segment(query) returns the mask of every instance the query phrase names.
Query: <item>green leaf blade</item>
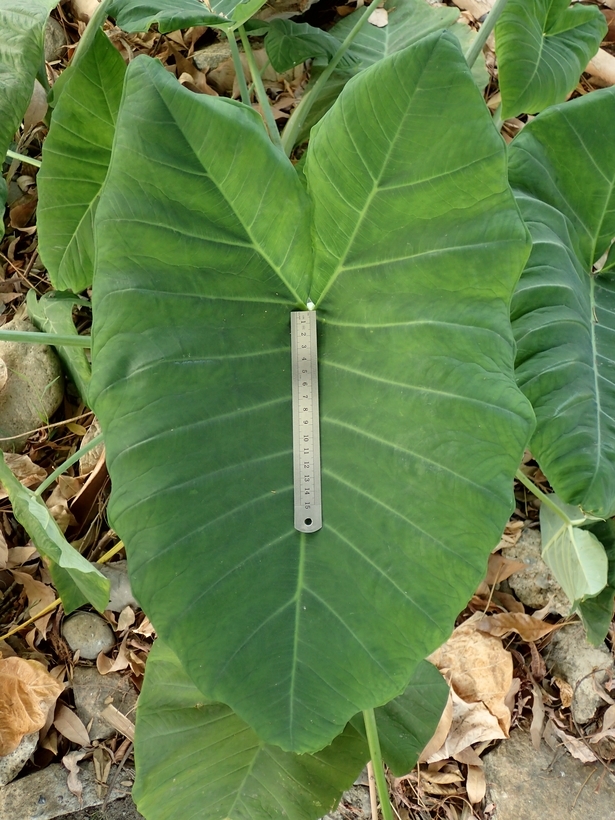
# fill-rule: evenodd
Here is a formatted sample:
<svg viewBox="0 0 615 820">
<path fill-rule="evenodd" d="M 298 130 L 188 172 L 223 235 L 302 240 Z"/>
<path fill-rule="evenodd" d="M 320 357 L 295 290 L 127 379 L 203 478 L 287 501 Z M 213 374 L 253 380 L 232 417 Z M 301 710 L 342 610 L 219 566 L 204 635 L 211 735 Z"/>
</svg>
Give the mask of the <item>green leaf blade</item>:
<svg viewBox="0 0 615 820">
<path fill-rule="evenodd" d="M 532 252 L 510 307 L 517 347 L 516 379 L 536 410 L 537 425 L 530 447 L 559 497 L 599 517 L 609 517 L 615 510 L 615 363 L 612 351 L 615 301 L 615 279 L 612 273 L 592 273 L 592 267 L 608 248 L 615 231 L 615 149 L 599 135 L 615 125 L 615 95 L 610 88 L 551 109 L 535 119 L 510 146 L 510 179 L 522 213 L 533 236 Z"/>
<path fill-rule="evenodd" d="M 54 563 L 61 581 L 58 587 L 67 615 L 86 600 L 102 613 L 109 603 L 109 582 L 95 567 L 67 542 L 43 501 L 17 480 L 3 458 L 0 461 L 0 480 L 8 493 L 15 517 L 28 533 L 40 554 Z"/>
<path fill-rule="evenodd" d="M 82 291 L 92 283 L 94 259 L 93 221 L 100 191 L 107 172 L 115 130 L 115 123 L 121 97 L 125 68 L 122 58 L 102 30 L 97 30 L 91 46 L 73 68 L 53 114 L 51 127 L 43 149 L 43 164 L 38 176 L 39 197 L 37 225 L 39 233 L 41 257 L 48 270 L 51 281 L 58 290 Z"/>
<path fill-rule="evenodd" d="M 315 820 L 335 807 L 344 789 L 350 787 L 369 756 L 366 743 L 351 726 L 327 748 L 315 755 L 294 755 L 263 743 L 246 724 L 225 705 L 205 701 L 170 650 L 157 640 L 148 659 L 146 676 L 138 708 L 135 745 L 138 772 L 133 795 L 139 810 L 150 820 L 174 820 L 178 815 L 185 817 L 199 816 L 205 820 L 268 820 L 282 813 L 291 820 Z"/>
<path fill-rule="evenodd" d="M 469 145 L 491 139 L 486 157 L 461 173 L 472 199 L 461 208 L 447 144 L 439 143 L 443 166 L 431 170 L 454 181 L 446 196 L 386 195 L 368 219 L 386 221 L 391 247 L 399 261 L 383 274 L 374 258 L 385 244 L 355 243 L 347 257 L 374 280 L 364 294 L 352 287 L 350 274 L 340 274 L 319 309 L 324 528 L 306 537 L 292 528 L 292 474 L 288 311 L 307 301 L 311 266 L 310 204 L 292 167 L 270 144 L 252 112 L 237 104 L 197 97 L 179 88 L 160 66 L 138 59 L 129 69 L 111 166 L 97 215 L 98 266 L 94 286 L 93 404 L 104 431 L 114 495 L 110 514 L 127 547 L 136 595 L 197 686 L 211 699 L 227 703 L 267 741 L 301 753 L 324 747 L 356 712 L 382 704 L 404 691 L 415 666 L 448 636 L 457 613 L 474 589 L 510 512 L 512 479 L 530 428 L 532 412 L 513 382 L 508 300 L 526 255 L 525 232 L 506 184 L 504 150 L 453 37 L 426 46 L 438 52 L 429 66 L 430 95 L 444 66 L 463 75 L 450 97 L 458 121 L 475 122 Z M 426 242 L 449 226 L 464 242 L 431 248 L 427 255 L 442 262 L 422 287 L 422 270 L 405 263 L 410 223 L 419 213 Z M 379 67 L 381 86 L 411 79 L 420 46 Z M 406 140 L 387 169 L 402 178 L 425 159 L 414 159 L 416 141 Z M 331 183 L 328 199 L 316 203 L 342 231 L 349 223 L 343 199 Z M 431 147 L 442 101 L 436 95 L 415 126 Z M 349 145 L 348 133 L 364 138 L 354 119 L 350 133 L 324 121 L 318 133 Z M 409 123 L 412 93 L 405 91 L 389 115 Z M 367 74 L 344 91 L 351 107 L 373 80 Z M 418 334 L 414 325 L 413 303 L 428 311 Z M 486 249 L 482 261 L 470 262 L 477 245 Z M 366 128 L 394 127 L 377 117 Z M 322 293 L 325 264 L 317 268 Z M 149 183 L 154 162 L 159 184 Z M 468 269 L 467 300 L 461 298 Z M 352 159 L 357 180 L 364 172 Z M 452 344 L 462 348 L 452 361 Z"/>
<path fill-rule="evenodd" d="M 495 28 L 496 46 L 498 57 L 500 87 L 502 94 L 502 115 L 504 119 L 523 113 L 536 113 L 554 104 L 563 102 L 576 85 L 582 72 L 607 33 L 607 25 L 599 9 L 591 6 L 577 5 L 570 6 L 569 0 L 509 0 Z"/>
<path fill-rule="evenodd" d="M 322 30 L 305 23 L 297 24 L 290 20 L 276 19 L 267 24 L 267 35 L 265 41 L 265 47 L 273 68 L 279 73 L 283 73 L 311 58 L 322 57 L 328 60 L 332 58 L 339 47 L 340 43 L 335 37 Z"/>
<path fill-rule="evenodd" d="M 128 32 L 148 31 L 154 24 L 163 33 L 190 27 L 203 25 L 221 28 L 235 27 L 246 21 L 264 5 L 265 0 L 245 0 L 245 2 L 234 0 L 213 0 L 206 4 L 200 0 L 112 0 L 108 9 L 108 15 L 115 18 L 118 26 Z"/>
</svg>

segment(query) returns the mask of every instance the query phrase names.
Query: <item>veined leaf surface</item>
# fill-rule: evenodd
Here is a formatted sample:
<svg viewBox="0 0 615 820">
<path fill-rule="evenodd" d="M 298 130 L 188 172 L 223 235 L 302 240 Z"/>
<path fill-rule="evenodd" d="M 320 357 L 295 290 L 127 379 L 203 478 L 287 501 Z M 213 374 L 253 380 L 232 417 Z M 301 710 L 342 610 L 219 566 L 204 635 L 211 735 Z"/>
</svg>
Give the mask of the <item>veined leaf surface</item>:
<svg viewBox="0 0 615 820">
<path fill-rule="evenodd" d="M 615 513 L 615 359 L 613 343 L 615 336 L 615 278 L 612 272 L 592 272 L 594 265 L 608 249 L 615 232 L 615 144 L 603 136 L 615 128 L 615 90 L 605 89 L 548 110 L 527 125 L 510 146 L 510 180 L 533 240 L 532 253 L 514 296 L 511 313 L 518 348 L 516 366 L 517 381 L 535 408 L 537 425 L 530 447 L 560 499 L 605 519 Z"/>
<path fill-rule="evenodd" d="M 578 612 L 586 629 L 588 639 L 593 645 L 598 646 L 605 640 L 612 622 L 615 596 L 615 523 L 613 519 L 592 524 L 588 528 L 593 535 L 598 539 L 604 548 L 608 559 L 608 573 L 607 586 L 597 595 L 579 603 Z"/>
<path fill-rule="evenodd" d="M 51 127 L 43 148 L 43 163 L 37 179 L 39 191 L 37 218 L 41 257 L 48 270 L 50 278 L 56 289 L 78 292 L 91 285 L 93 274 L 93 220 L 100 189 L 107 173 L 125 71 L 123 59 L 101 29 L 97 29 L 90 45 L 73 67 L 52 116 Z"/>
<path fill-rule="evenodd" d="M 536 113 L 554 104 L 563 102 L 576 85 L 582 72 L 595 53 L 607 31 L 607 24 L 599 9 L 593 6 L 578 4 L 570 5 L 570 0 L 509 0 L 495 28 L 500 88 L 502 96 L 502 117 L 507 118 L 522 113 Z"/>
<path fill-rule="evenodd" d="M 137 775 L 133 796 L 140 812 L 149 820 L 175 820 L 180 817 L 208 820 L 268 820 L 282 816 L 295 820 L 315 820 L 335 808 L 344 790 L 350 787 L 369 757 L 368 745 L 351 725 L 328 747 L 314 755 L 297 755 L 266 744 L 226 705 L 207 701 L 185 673 L 176 656 L 158 639 L 148 658 L 145 680 L 137 714 L 135 748 Z"/>
<path fill-rule="evenodd" d="M 97 214 L 97 268 L 94 287 L 93 405 L 103 427 L 114 491 L 109 514 L 127 546 L 136 595 L 195 683 L 209 699 L 228 703 L 264 740 L 303 753 L 328 744 L 356 712 L 386 703 L 404 690 L 416 665 L 448 636 L 457 614 L 474 590 L 511 509 L 511 483 L 531 426 L 532 412 L 514 383 L 508 307 L 511 293 L 527 254 L 526 233 L 507 185 L 504 148 L 452 35 L 436 35 L 378 64 L 354 80 L 319 128 L 305 168 L 313 205 L 289 162 L 269 142 L 256 113 L 237 103 L 190 94 L 154 61 L 139 57 L 129 68 L 110 169 Z M 311 296 L 319 301 L 324 528 L 307 536 L 293 530 L 289 310 L 306 305 L 313 266 L 311 226 L 317 253 Z M 454 125 L 441 129 L 440 112 Z"/>
<path fill-rule="evenodd" d="M 236 26 L 246 21 L 263 6 L 266 0 L 212 0 L 206 3 L 201 0 L 111 0 L 107 13 L 116 19 L 117 26 L 128 32 L 147 31 L 154 23 L 162 33 L 194 26 L 204 25 L 224 28 L 230 25 Z"/>
</svg>

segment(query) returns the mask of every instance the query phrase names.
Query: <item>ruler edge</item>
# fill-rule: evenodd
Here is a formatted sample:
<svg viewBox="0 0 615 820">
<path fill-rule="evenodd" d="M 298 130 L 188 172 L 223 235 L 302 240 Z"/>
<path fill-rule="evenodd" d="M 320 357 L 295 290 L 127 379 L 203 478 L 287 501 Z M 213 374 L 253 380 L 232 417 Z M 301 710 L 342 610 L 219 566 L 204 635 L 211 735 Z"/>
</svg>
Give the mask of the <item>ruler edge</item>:
<svg viewBox="0 0 615 820">
<path fill-rule="evenodd" d="M 316 310 L 294 310 L 290 312 L 291 318 L 291 358 L 292 404 L 293 468 L 293 526 L 299 533 L 310 534 L 316 532 L 322 528 L 322 499 L 321 476 L 320 429 L 318 362 L 317 319 Z M 301 471 L 296 449 L 300 432 L 298 421 L 299 391 L 298 387 L 299 363 L 299 350 L 294 344 L 300 314 L 305 314 L 309 317 L 310 327 L 310 343 L 315 355 L 311 356 L 312 404 L 317 408 L 312 423 L 313 439 L 316 445 L 314 449 L 314 467 L 315 477 L 314 506 L 318 512 L 318 527 L 307 530 L 297 527 L 298 512 L 303 505 L 297 503 L 297 492 L 301 485 L 300 479 Z M 306 516 L 303 511 L 301 517 Z"/>
</svg>

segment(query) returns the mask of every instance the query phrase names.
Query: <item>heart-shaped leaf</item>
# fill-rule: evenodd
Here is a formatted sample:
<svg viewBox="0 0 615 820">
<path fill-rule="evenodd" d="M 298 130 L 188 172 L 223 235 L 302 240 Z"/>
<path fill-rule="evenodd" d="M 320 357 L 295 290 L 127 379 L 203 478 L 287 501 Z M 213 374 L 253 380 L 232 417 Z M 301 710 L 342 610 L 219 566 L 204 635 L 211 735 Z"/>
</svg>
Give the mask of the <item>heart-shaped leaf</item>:
<svg viewBox="0 0 615 820">
<path fill-rule="evenodd" d="M 564 518 L 548 504 L 543 502 L 540 509 L 540 517 L 543 559 L 552 572 L 572 604 L 597 594 L 603 590 L 608 581 L 608 561 L 604 547 L 593 533 L 579 526 L 587 521 L 580 508 L 565 504 L 553 494 L 548 499 L 559 508 L 569 520 Z"/>
<path fill-rule="evenodd" d="M 453 36 L 439 33 L 379 63 L 353 80 L 318 129 L 305 169 L 313 206 L 292 166 L 269 141 L 256 113 L 240 104 L 183 91 L 158 62 L 139 57 L 129 67 L 109 173 L 96 217 L 97 265 L 94 288 L 93 404 L 103 427 L 114 491 L 109 514 L 127 546 L 135 592 L 159 632 L 207 698 L 227 703 L 267 741 L 301 753 L 326 746 L 356 712 L 387 702 L 404 690 L 415 666 L 447 637 L 458 613 L 474 590 L 511 509 L 511 483 L 531 426 L 532 412 L 513 382 L 509 298 L 527 254 L 526 233 L 507 185 L 504 148 Z M 324 526 L 318 533 L 303 535 L 293 529 L 289 311 L 306 305 L 309 295 L 319 302 L 320 366 Z M 317 261 L 310 289 L 314 241 Z M 441 128 L 443 110 L 451 126 Z"/>
<path fill-rule="evenodd" d="M 235 27 L 246 21 L 262 7 L 266 0 L 212 0 L 206 3 L 201 0 L 111 0 L 106 13 L 115 19 L 118 27 L 129 32 L 147 31 L 155 24 L 159 31 L 164 33 L 194 26 Z"/>
<path fill-rule="evenodd" d="M 321 57 L 328 61 L 333 56 L 340 46 L 340 41 L 330 34 L 320 29 L 305 23 L 299 24 L 290 20 L 276 19 L 266 24 L 267 32 L 265 43 L 267 54 L 275 71 L 282 74 L 310 58 Z"/>
<path fill-rule="evenodd" d="M 576 85 L 582 72 L 598 48 L 607 31 L 605 19 L 597 7 L 577 3 L 571 6 L 569 0 L 508 0 L 495 29 L 500 88 L 502 96 L 502 117 L 509 118 L 523 112 L 536 113 L 554 104 L 563 102 Z"/>
<path fill-rule="evenodd" d="M 510 179 L 522 213 L 532 233 L 533 250 L 512 302 L 511 314 L 518 347 L 516 366 L 517 381 L 534 406 L 538 422 L 530 447 L 559 497 L 603 519 L 615 513 L 615 358 L 613 343 L 615 331 L 615 278 L 611 272 L 593 272 L 593 266 L 608 249 L 615 232 L 615 144 L 603 136 L 615 129 L 615 90 L 605 89 L 548 110 L 527 125 L 510 146 Z"/>
<path fill-rule="evenodd" d="M 89 48 L 79 54 L 79 62 L 70 68 L 70 78 L 66 81 L 53 114 L 50 131 L 43 148 L 43 164 L 38 176 L 39 199 L 37 215 L 41 257 L 56 289 L 78 292 L 91 285 L 93 274 L 93 219 L 101 187 L 107 172 L 122 89 L 125 67 L 121 56 L 100 28 L 96 28 Z"/>
<path fill-rule="evenodd" d="M 598 539 L 605 549 L 608 561 L 608 573 L 607 586 L 597 595 L 580 602 L 577 608 L 587 632 L 588 641 L 597 647 L 603 642 L 607 635 L 612 622 L 615 596 L 615 523 L 612 519 L 591 524 L 588 528 Z"/>
<path fill-rule="evenodd" d="M 135 741 L 137 776 L 133 796 L 139 810 L 149 820 L 175 820 L 179 817 L 198 817 L 204 820 L 269 820 L 282 815 L 292 820 L 315 820 L 335 808 L 344 790 L 350 787 L 369 757 L 368 745 L 351 725 L 328 747 L 314 755 L 297 755 L 266 744 L 227 705 L 207 701 L 186 674 L 176 656 L 158 639 L 148 657 L 145 679 L 139 701 Z"/>
<path fill-rule="evenodd" d="M 43 501 L 30 490 L 22 485 L 14 475 L 2 457 L 0 461 L 0 480 L 9 496 L 15 517 L 28 533 L 40 554 L 54 563 L 63 584 L 58 590 L 66 613 L 70 612 L 87 601 L 101 612 L 105 610 L 109 601 L 109 582 L 95 567 L 67 542 Z"/>
</svg>

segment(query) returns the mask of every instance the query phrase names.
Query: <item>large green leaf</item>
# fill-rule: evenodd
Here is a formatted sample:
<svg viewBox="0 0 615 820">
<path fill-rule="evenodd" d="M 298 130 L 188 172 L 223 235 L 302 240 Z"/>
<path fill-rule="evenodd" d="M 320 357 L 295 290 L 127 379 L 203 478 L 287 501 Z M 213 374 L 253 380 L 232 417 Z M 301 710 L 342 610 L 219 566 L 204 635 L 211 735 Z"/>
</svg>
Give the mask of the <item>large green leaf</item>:
<svg viewBox="0 0 615 820">
<path fill-rule="evenodd" d="M 576 85 L 582 72 L 598 48 L 607 31 L 605 19 L 597 7 L 579 4 L 570 5 L 570 0 L 509 0 L 495 28 L 500 88 L 502 96 L 502 117 L 509 118 L 523 112 L 536 113 L 554 104 L 563 102 Z"/>
<path fill-rule="evenodd" d="M 416 668 L 408 686 L 405 691 L 391 702 L 375 710 L 377 726 L 383 759 L 396 777 L 402 777 L 414 768 L 423 750 L 434 734 L 449 696 L 449 687 L 437 668 L 427 661 L 422 661 Z M 365 737 L 365 728 L 362 715 L 357 715 L 351 722 Z"/>
<path fill-rule="evenodd" d="M 305 23 L 299 24 L 290 20 L 276 19 L 268 23 L 263 24 L 266 28 L 265 48 L 274 70 L 281 74 L 310 58 L 321 57 L 328 61 L 340 47 L 340 41 L 327 32 Z"/>
<path fill-rule="evenodd" d="M 44 57 L 43 35 L 48 14 L 57 4 L 57 0 L 3 0 L 0 4 L 0 165 L 4 160 L 7 150 L 23 118 L 31 97 L 37 72 L 41 69 Z M 0 180 L 0 210 L 3 215 L 6 199 L 6 187 L 4 180 Z M 0 219 L 0 239 L 4 233 L 3 219 Z"/>
<path fill-rule="evenodd" d="M 587 632 L 588 640 L 596 646 L 602 643 L 608 634 L 613 618 L 615 595 L 615 523 L 613 519 L 592 524 L 588 528 L 600 541 L 606 551 L 608 562 L 608 571 L 607 586 L 597 595 L 579 603 L 578 610 Z"/>
<path fill-rule="evenodd" d="M 159 31 L 168 32 L 192 26 L 205 25 L 225 28 L 230 26 L 235 27 L 247 20 L 262 7 L 267 0 L 212 0 L 206 3 L 201 0 L 111 0 L 107 12 L 109 16 L 114 17 L 119 27 L 130 32 L 146 31 L 153 25 L 157 25 Z"/>
<path fill-rule="evenodd" d="M 67 542 L 43 501 L 30 490 L 22 485 L 5 462 L 4 457 L 0 457 L 0 480 L 9 496 L 15 518 L 29 534 L 39 553 L 56 565 L 61 583 L 58 588 L 64 606 L 65 612 L 69 613 L 86 601 L 90 603 L 102 613 L 109 603 L 109 582 L 95 567 Z"/>
<path fill-rule="evenodd" d="M 70 292 L 50 291 L 37 300 L 36 291 L 32 288 L 27 295 L 28 316 L 35 326 L 41 331 L 63 335 L 79 335 L 72 319 L 73 306 L 85 303 Z M 57 352 L 66 371 L 72 380 L 83 402 L 87 404 L 88 400 L 88 391 L 91 374 L 91 369 L 89 361 L 83 348 L 66 346 L 57 348 Z"/>
<path fill-rule="evenodd" d="M 349 788 L 369 757 L 367 745 L 359 733 L 350 726 L 327 748 L 315 755 L 295 755 L 266 744 L 226 705 L 207 701 L 187 676 L 175 655 L 158 639 L 148 658 L 145 680 L 138 706 L 135 745 L 137 777 L 133 793 L 138 809 L 149 820 L 173 820 L 198 817 L 202 820 L 267 820 L 284 817 L 294 820 L 315 820 L 336 807 L 344 789 Z"/>
<path fill-rule="evenodd" d="M 518 347 L 516 370 L 518 382 L 534 406 L 538 422 L 530 447 L 559 497 L 601 518 L 615 513 L 615 358 L 613 343 L 615 331 L 615 279 L 612 273 L 592 273 L 593 265 L 603 256 L 615 234 L 615 142 L 603 137 L 615 129 L 615 90 L 605 89 L 548 110 L 527 125 L 510 146 L 510 178 L 521 210 L 532 234 L 533 250 L 512 302 L 513 327 Z"/>
<path fill-rule="evenodd" d="M 124 61 L 101 29 L 97 28 L 90 46 L 80 57 L 78 65 L 73 66 L 53 114 L 50 130 L 43 148 L 43 164 L 38 176 L 39 200 L 37 214 L 40 254 L 56 289 L 78 292 L 91 285 L 93 274 L 93 220 L 101 187 L 107 173 L 125 71 Z"/>
<path fill-rule="evenodd" d="M 314 204 L 314 240 L 318 258 L 311 293 L 319 307 L 324 529 L 302 536 L 292 528 L 292 487 L 289 310 L 306 305 L 312 268 L 311 205 L 291 164 L 270 144 L 255 112 L 235 102 L 189 94 L 155 61 L 139 58 L 129 67 L 110 168 L 97 214 L 92 402 L 103 427 L 113 488 L 109 515 L 127 545 L 135 594 L 197 685 L 210 699 L 227 703 L 267 741 L 295 751 L 312 751 L 326 745 L 356 712 L 386 703 L 404 690 L 417 663 L 444 640 L 479 580 L 512 506 L 511 481 L 531 427 L 532 411 L 514 384 L 508 304 L 527 253 L 526 233 L 506 182 L 505 150 L 453 36 L 436 35 L 379 63 L 353 80 L 319 128 L 305 169 Z"/>
<path fill-rule="evenodd" d="M 469 28 L 465 25 L 454 25 L 459 16 L 459 10 L 443 6 L 434 7 L 424 0 L 385 0 L 384 7 L 388 12 L 388 24 L 381 28 L 368 23 L 357 35 L 347 53 L 347 57 L 353 61 L 352 65 L 339 66 L 332 74 L 314 105 L 298 138 L 299 143 L 308 138 L 310 129 L 330 108 L 347 82 L 363 70 L 383 59 L 442 29 L 449 28 L 461 42 L 464 50 L 469 46 Z M 339 21 L 328 33 L 342 43 L 356 23 L 355 14 L 351 14 Z M 486 84 L 484 61 L 481 56 L 472 71 L 478 84 Z M 313 87 L 324 67 L 324 61 L 316 62 L 312 72 L 312 79 L 308 85 L 307 92 Z"/>
</svg>

